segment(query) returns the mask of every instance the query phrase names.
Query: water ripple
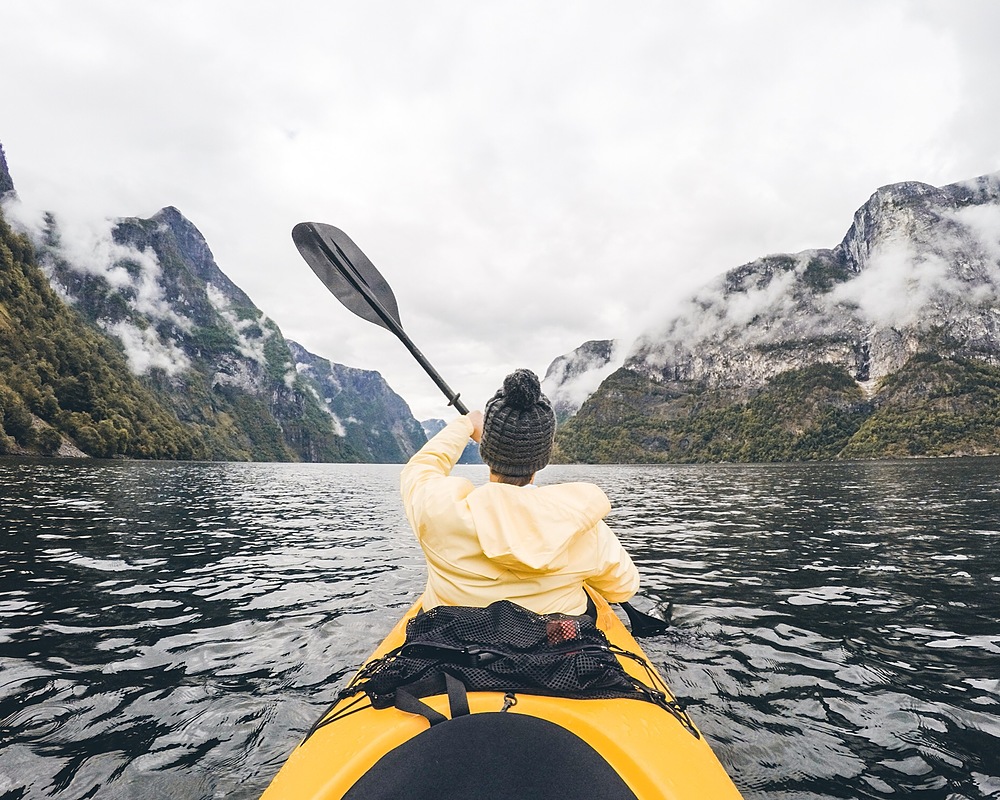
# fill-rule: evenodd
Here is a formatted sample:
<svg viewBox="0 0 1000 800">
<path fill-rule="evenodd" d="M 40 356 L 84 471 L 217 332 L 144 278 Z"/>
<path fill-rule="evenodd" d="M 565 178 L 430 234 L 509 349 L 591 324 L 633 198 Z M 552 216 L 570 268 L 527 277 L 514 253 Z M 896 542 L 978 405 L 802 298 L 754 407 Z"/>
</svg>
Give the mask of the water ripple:
<svg viewBox="0 0 1000 800">
<path fill-rule="evenodd" d="M 0 799 L 62 797 L 256 797 L 321 708 L 417 595 L 425 578 L 422 560 L 398 503 L 398 466 L 59 463 L 0 460 Z M 748 798 L 999 797 L 1000 788 L 1000 625 L 996 613 L 1000 581 L 1000 460 L 707 467 L 551 467 L 542 480 L 595 480 L 615 504 L 610 520 L 641 568 L 644 608 L 674 602 L 675 628 L 645 644 Z M 468 467 L 462 473 L 482 480 L 482 468 Z"/>
</svg>

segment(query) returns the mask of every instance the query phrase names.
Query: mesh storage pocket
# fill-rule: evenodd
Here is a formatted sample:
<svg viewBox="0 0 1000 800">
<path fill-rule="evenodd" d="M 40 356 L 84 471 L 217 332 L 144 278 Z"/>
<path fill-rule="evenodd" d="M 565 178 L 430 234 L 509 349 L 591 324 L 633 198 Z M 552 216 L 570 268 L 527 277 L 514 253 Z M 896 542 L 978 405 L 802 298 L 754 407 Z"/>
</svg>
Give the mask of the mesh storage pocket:
<svg viewBox="0 0 1000 800">
<path fill-rule="evenodd" d="M 471 691 L 510 691 L 580 698 L 638 697 L 649 700 L 649 687 L 641 686 L 623 670 L 603 633 L 589 616 L 539 615 L 508 601 L 500 601 L 483 608 L 440 606 L 409 620 L 404 645 L 367 666 L 342 694 L 346 697 L 364 690 L 376 708 L 392 706 L 397 688 L 428 679 L 445 672 L 457 677 Z"/>
</svg>

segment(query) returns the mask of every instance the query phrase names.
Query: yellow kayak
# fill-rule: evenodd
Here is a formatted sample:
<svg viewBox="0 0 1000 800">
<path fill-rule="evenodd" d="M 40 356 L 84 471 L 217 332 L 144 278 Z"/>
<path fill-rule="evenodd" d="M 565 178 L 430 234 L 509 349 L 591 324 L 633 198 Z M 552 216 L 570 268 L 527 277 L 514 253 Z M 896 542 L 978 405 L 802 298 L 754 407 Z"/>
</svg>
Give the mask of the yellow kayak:
<svg viewBox="0 0 1000 800">
<path fill-rule="evenodd" d="M 382 800 L 476 798 L 586 798 L 601 800 L 737 800 L 742 797 L 706 741 L 678 704 L 625 625 L 603 599 L 594 595 L 598 629 L 603 632 L 627 675 L 652 689 L 659 702 L 625 697 L 576 699 L 523 692 L 470 691 L 457 698 L 445 693 L 422 697 L 423 711 L 396 707 L 374 708 L 365 693 L 338 700 L 292 753 L 265 792 L 261 800 Z M 408 622 L 421 610 L 419 601 L 408 611 L 365 664 L 371 664 L 405 644 Z"/>
</svg>

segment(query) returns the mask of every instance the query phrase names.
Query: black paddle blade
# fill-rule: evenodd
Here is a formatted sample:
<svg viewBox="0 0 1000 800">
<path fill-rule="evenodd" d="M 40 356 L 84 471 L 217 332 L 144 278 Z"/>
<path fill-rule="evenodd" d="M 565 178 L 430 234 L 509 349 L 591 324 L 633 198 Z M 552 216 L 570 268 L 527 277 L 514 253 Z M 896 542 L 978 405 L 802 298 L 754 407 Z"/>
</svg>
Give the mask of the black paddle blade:
<svg viewBox="0 0 1000 800">
<path fill-rule="evenodd" d="M 626 601 L 619 604 L 626 614 L 629 620 L 632 635 L 637 638 L 651 637 L 664 633 L 671 625 L 670 618 L 672 610 L 672 602 L 668 607 L 666 619 L 661 619 L 642 613 Z"/>
<path fill-rule="evenodd" d="M 324 223 L 304 222 L 296 225 L 292 232 L 293 241 L 306 262 L 329 290 L 349 310 L 360 317 L 395 333 L 402 330 L 397 303 L 389 284 L 355 243 L 340 229 Z"/>
</svg>

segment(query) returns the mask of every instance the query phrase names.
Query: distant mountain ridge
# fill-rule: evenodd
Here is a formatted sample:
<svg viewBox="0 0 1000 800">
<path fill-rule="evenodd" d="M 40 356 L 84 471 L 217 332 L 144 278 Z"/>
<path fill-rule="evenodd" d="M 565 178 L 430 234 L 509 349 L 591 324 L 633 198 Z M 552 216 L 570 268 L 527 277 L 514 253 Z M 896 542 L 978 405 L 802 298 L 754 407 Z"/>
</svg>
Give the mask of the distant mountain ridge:
<svg viewBox="0 0 1000 800">
<path fill-rule="evenodd" d="M 333 419 L 335 431 L 355 450 L 362 453 L 365 461 L 380 463 L 403 463 L 427 441 L 422 426 L 412 415 L 406 402 L 392 390 L 378 372 L 358 369 L 334 363 L 311 353 L 297 343 L 288 341 L 298 375 L 308 378 L 316 390 L 316 398 Z"/>
<path fill-rule="evenodd" d="M 11 247 L 22 255 L 16 266 L 28 276 L 40 268 L 55 294 L 98 335 L 107 337 L 119 352 L 111 372 L 121 374 L 120 358 L 127 366 L 126 382 L 137 380 L 155 399 L 155 406 L 186 434 L 181 456 L 219 460 L 404 461 L 425 441 L 422 429 L 406 405 L 376 373 L 335 365 L 286 340 L 279 329 L 219 268 L 203 235 L 177 208 L 166 207 L 149 219 L 129 218 L 114 221 L 105 232 L 67 227 L 49 213 L 38 227 L 28 226 L 33 253 L 12 238 Z M 73 444 L 79 432 L 60 411 L 86 412 L 94 426 L 105 416 L 105 394 L 110 391 L 104 369 L 89 368 L 56 379 L 49 421 L 26 396 L 32 382 L 44 387 L 51 355 L 34 378 L 25 377 L 9 395 L 9 404 L 22 408 Z M 159 446 L 138 451 L 127 444 L 138 434 L 132 430 L 128 436 L 108 436 L 79 446 L 87 454 L 108 456 L 177 457 Z M 44 448 L 28 433 L 5 448 L 17 452 L 52 451 L 54 439 Z M 0 313 L 21 308 L 26 298 L 22 291 L 0 295 Z M 5 160 L 0 165 L 0 186 L 8 185 L 6 210 L 18 210 Z M 34 324 L 30 315 L 17 312 L 30 329 Z M 124 431 L 125 417 L 119 417 L 116 430 Z M 49 352 L 42 342 L 35 353 Z"/>
<path fill-rule="evenodd" d="M 1000 452 L 1000 235 L 1000 177 L 999 173 L 939 188 L 913 182 L 881 187 L 858 212 L 842 242 L 834 249 L 765 257 L 732 270 L 694 295 L 656 329 L 645 333 L 632 347 L 621 368 L 607 378 L 559 433 L 559 455 L 566 460 L 605 461 L 770 460 Z"/>
<path fill-rule="evenodd" d="M 910 181 L 880 188 L 856 213 L 844 239 L 833 248 L 766 256 L 732 270 L 689 298 L 631 345 L 611 340 L 591 341 L 552 362 L 542 384 L 559 417 L 556 460 L 593 462 L 755 461 L 1000 453 L 1000 172 L 940 188 Z M 285 339 L 276 325 L 219 268 L 203 235 L 173 206 L 147 218 L 120 219 L 101 232 L 84 232 L 48 214 L 41 223 L 15 219 L 19 200 L 0 147 L 0 453 L 114 457 L 336 461 L 403 461 L 435 431 L 433 420 L 420 425 L 377 373 L 337 365 Z"/>
</svg>

